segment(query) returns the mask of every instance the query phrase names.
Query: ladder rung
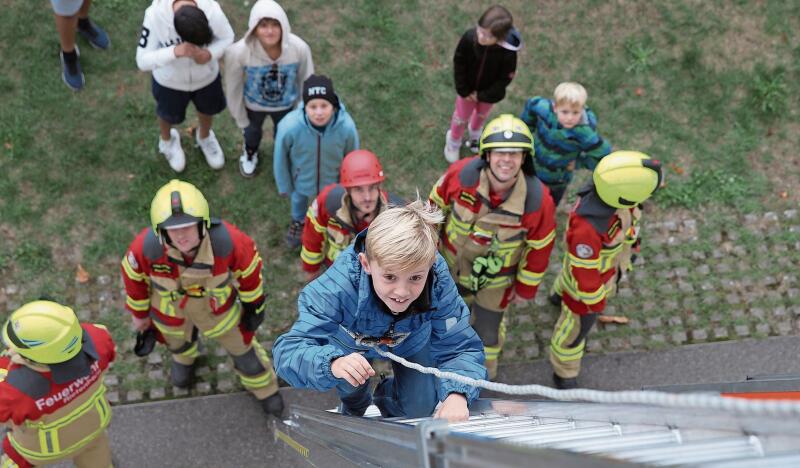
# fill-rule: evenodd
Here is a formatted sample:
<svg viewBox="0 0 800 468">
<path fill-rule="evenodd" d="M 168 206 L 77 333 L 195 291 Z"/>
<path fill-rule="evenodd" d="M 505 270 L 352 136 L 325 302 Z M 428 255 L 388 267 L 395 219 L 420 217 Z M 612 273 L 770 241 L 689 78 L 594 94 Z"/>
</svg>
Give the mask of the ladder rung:
<svg viewBox="0 0 800 468">
<path fill-rule="evenodd" d="M 511 442 L 537 446 L 563 441 L 593 437 L 619 435 L 619 427 L 609 424 L 604 425 L 565 430 L 540 434 L 536 434 L 517 436 L 505 439 Z"/>
<path fill-rule="evenodd" d="M 503 438 L 512 437 L 517 435 L 550 433 L 560 431 L 570 430 L 575 428 L 574 422 L 566 421 L 565 422 L 545 424 L 541 425 L 535 425 L 508 427 L 498 427 L 490 430 L 472 433 L 475 435 L 479 435 L 491 438 Z"/>
<path fill-rule="evenodd" d="M 749 437 L 736 437 L 693 442 L 677 445 L 672 444 L 657 447 L 628 450 L 623 449 L 613 453 L 613 457 L 639 462 L 662 463 L 669 464 L 707 461 L 732 458 L 728 454 L 736 454 L 736 456 L 755 456 L 760 455 L 759 449 Z"/>
<path fill-rule="evenodd" d="M 680 438 L 678 434 L 672 431 L 666 430 L 660 431 L 646 432 L 599 438 L 594 438 L 587 440 L 579 440 L 554 443 L 548 447 L 569 450 L 585 453 L 607 453 L 611 455 L 613 451 L 620 449 L 626 449 L 630 448 L 652 446 L 671 443 L 675 444 L 680 442 Z"/>
</svg>

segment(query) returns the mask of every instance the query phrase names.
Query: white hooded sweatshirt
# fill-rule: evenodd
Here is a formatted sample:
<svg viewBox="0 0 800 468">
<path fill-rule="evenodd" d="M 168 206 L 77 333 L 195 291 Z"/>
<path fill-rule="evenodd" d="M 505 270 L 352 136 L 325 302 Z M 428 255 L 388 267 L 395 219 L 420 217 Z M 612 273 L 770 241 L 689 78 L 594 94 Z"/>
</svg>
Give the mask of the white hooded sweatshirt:
<svg viewBox="0 0 800 468">
<path fill-rule="evenodd" d="M 248 24 L 248 30 L 244 37 L 229 47 L 224 56 L 223 81 L 228 108 L 238 127 L 245 128 L 249 125 L 246 109 L 263 112 L 274 112 L 293 108 L 301 101 L 303 83 L 315 71 L 310 48 L 302 39 L 292 33 L 288 18 L 282 7 L 273 0 L 258 0 L 251 9 Z M 263 18 L 275 19 L 280 23 L 282 32 L 281 41 L 281 55 L 275 60 L 271 59 L 255 34 L 256 27 Z"/>
<path fill-rule="evenodd" d="M 219 62 L 226 48 L 234 41 L 234 31 L 216 0 L 195 0 L 197 7 L 204 12 L 208 19 L 213 35 L 212 41 L 206 48 L 211 54 L 211 60 L 204 64 L 198 64 L 190 57 L 175 57 L 174 48 L 182 42 L 174 27 L 174 15 L 172 7 L 175 0 L 153 0 L 151 6 L 146 9 L 139 44 L 136 55 L 136 64 L 141 71 L 151 71 L 156 82 L 165 87 L 182 91 L 194 91 L 209 85 L 219 74 Z"/>
</svg>

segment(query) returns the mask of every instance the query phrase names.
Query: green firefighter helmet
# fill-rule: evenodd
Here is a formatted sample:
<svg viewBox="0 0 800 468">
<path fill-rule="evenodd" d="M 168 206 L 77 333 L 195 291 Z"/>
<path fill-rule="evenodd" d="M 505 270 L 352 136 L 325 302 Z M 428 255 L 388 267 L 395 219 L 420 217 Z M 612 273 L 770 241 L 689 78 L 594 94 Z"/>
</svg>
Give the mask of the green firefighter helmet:
<svg viewBox="0 0 800 468">
<path fill-rule="evenodd" d="M 207 229 L 211 226 L 210 215 L 208 202 L 202 193 L 190 183 L 174 179 L 158 190 L 151 203 L 150 214 L 151 225 L 155 233 L 160 236 L 163 229 L 183 227 L 202 222 Z"/>
<path fill-rule="evenodd" d="M 630 208 L 648 199 L 660 187 L 662 176 L 661 163 L 640 152 L 634 151 L 615 151 L 601 159 L 593 173 L 593 179 L 597 193 L 607 205 L 617 208 Z"/>
<path fill-rule="evenodd" d="M 489 122 L 485 127 L 481 136 L 479 146 L 482 155 L 487 151 L 492 150 L 521 151 L 529 153 L 533 153 L 533 137 L 527 125 L 520 119 L 510 114 L 503 114 Z"/>
<path fill-rule="evenodd" d="M 26 304 L 12 313 L 3 328 L 2 337 L 6 346 L 18 354 L 34 362 L 49 365 L 67 362 L 75 357 L 81 351 L 83 332 L 77 317 L 71 308 L 47 300 L 38 300 Z"/>
</svg>

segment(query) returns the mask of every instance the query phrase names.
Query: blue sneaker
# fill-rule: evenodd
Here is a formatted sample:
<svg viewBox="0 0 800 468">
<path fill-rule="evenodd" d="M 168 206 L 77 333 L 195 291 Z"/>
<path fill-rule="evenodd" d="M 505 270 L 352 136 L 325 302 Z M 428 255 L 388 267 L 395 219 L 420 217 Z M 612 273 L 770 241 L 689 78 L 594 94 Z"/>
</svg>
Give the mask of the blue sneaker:
<svg viewBox="0 0 800 468">
<path fill-rule="evenodd" d="M 65 59 L 63 50 L 60 51 L 60 56 L 62 67 L 62 79 L 67 86 L 74 91 L 78 91 L 82 89 L 85 83 L 84 75 L 81 68 L 79 58 L 80 54 L 77 45 L 75 48 L 76 58 L 73 62 L 69 62 Z"/>
<path fill-rule="evenodd" d="M 80 23 L 76 31 L 95 48 L 104 50 L 110 48 L 110 39 L 107 33 L 92 21 L 87 19 L 88 26 L 84 28 L 80 27 Z"/>
</svg>

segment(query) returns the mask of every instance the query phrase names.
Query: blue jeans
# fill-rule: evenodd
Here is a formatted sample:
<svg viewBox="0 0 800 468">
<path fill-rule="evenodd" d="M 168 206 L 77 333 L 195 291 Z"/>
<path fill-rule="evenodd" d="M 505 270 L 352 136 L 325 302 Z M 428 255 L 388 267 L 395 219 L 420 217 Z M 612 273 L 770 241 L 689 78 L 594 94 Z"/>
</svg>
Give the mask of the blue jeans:
<svg viewBox="0 0 800 468">
<path fill-rule="evenodd" d="M 394 377 L 386 378 L 379 382 L 372 395 L 369 391 L 369 382 L 356 388 L 343 379 L 336 388 L 343 405 L 343 414 L 349 415 L 362 416 L 369 405 L 374 402 L 384 417 L 406 417 L 411 418 L 431 416 L 438 402 L 437 383 L 435 376 L 420 373 L 415 370 L 407 368 L 398 363 L 392 362 Z M 427 344 L 422 350 L 407 359 L 427 367 L 432 365 L 429 347 Z"/>
<path fill-rule="evenodd" d="M 291 209 L 291 220 L 296 221 L 303 222 L 308 208 L 308 197 L 296 191 L 291 193 L 290 197 Z"/>
</svg>

